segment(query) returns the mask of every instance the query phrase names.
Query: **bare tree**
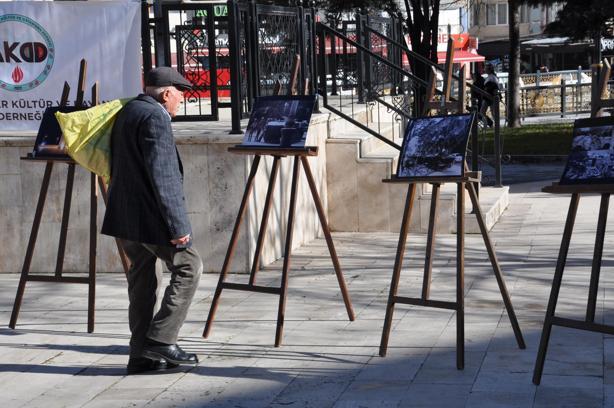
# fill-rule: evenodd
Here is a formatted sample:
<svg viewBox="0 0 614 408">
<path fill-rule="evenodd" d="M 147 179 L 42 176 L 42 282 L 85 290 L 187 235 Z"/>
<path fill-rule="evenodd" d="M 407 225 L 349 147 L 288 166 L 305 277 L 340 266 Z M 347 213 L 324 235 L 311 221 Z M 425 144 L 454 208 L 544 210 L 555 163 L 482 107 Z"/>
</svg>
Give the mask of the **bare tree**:
<svg viewBox="0 0 614 408">
<path fill-rule="evenodd" d="M 412 50 L 437 64 L 437 43 L 438 27 L 440 7 L 440 0 L 404 0 L 406 15 L 406 22 Z M 427 80 L 429 72 L 426 65 L 422 64 L 415 64 L 413 68 L 414 74 L 420 78 Z"/>
<path fill-rule="evenodd" d="M 527 4 L 534 6 L 555 4 L 557 2 L 561 3 L 563 1 L 557 0 L 508 0 L 508 23 L 509 47 L 509 63 L 508 84 L 506 104 L 507 106 L 507 120 L 508 126 L 513 128 L 521 126 L 520 117 L 520 34 L 519 26 L 520 20 L 520 5 Z M 484 0 L 469 0 L 474 7 L 484 3 Z"/>
<path fill-rule="evenodd" d="M 520 9 L 520 4 L 524 0 L 508 0 L 508 21 L 510 48 L 509 71 L 508 77 L 507 110 L 507 121 L 508 127 L 516 128 L 521 126 L 520 117 L 520 35 L 519 31 Z"/>
</svg>

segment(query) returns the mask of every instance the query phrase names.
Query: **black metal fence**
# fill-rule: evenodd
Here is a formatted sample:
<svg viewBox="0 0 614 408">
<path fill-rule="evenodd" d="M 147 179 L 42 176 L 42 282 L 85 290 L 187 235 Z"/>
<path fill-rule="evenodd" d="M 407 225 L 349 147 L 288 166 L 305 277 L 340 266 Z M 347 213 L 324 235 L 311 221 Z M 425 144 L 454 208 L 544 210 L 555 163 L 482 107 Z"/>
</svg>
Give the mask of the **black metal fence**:
<svg viewBox="0 0 614 408">
<path fill-rule="evenodd" d="M 271 94 L 277 80 L 284 86 L 288 84 L 294 56 L 299 54 L 301 63 L 299 92 L 313 93 L 316 79 L 315 60 L 315 24 L 316 16 L 314 8 L 272 6 L 256 4 L 255 0 L 217 3 L 164 3 L 159 10 L 143 2 L 142 35 L 144 68 L 145 72 L 157 65 L 173 66 L 195 85 L 194 90 L 186 93 L 183 111 L 177 116 L 177 120 L 219 120 L 219 108 L 232 107 L 233 131 L 240 132 L 240 120 L 250 111 L 253 99 L 258 96 Z"/>
<path fill-rule="evenodd" d="M 360 103 L 370 103 L 384 96 L 403 96 L 390 101 L 393 109 L 405 119 L 409 116 L 408 94 L 414 85 L 409 83 L 404 75 L 377 60 L 358 52 L 344 42 L 326 45 L 321 56 L 316 33 L 317 14 L 315 8 L 285 7 L 256 4 L 255 0 L 242 1 L 230 0 L 224 3 L 164 3 L 159 11 L 144 3 L 143 9 L 143 51 L 145 72 L 155 65 L 169 65 L 175 67 L 196 85 L 194 91 L 186 94 L 186 103 L 177 120 L 219 120 L 219 107 L 231 107 L 233 111 L 233 130 L 240 131 L 240 118 L 246 117 L 256 96 L 271 95 L 278 80 L 284 89 L 290 80 L 292 63 L 296 55 L 300 56 L 299 93 L 314 93 L 318 87 L 318 59 L 326 59 L 326 66 L 335 72 L 330 76 L 332 96 L 352 88 L 357 93 Z M 374 54 L 400 68 L 403 64 L 402 51 L 387 39 L 402 42 L 402 25 L 399 19 L 358 14 L 354 20 L 338 22 L 334 29 L 365 47 Z"/>
<path fill-rule="evenodd" d="M 146 73 L 153 66 L 173 66 L 195 85 L 193 89 L 184 93 L 185 103 L 176 120 L 219 120 L 219 107 L 230 107 L 230 59 L 228 7 L 226 3 L 210 4 L 163 3 L 160 8 L 154 10 L 154 6 L 143 3 L 142 18 L 143 65 Z"/>
<path fill-rule="evenodd" d="M 255 97 L 271 94 L 277 82 L 287 89 L 295 56 L 300 57 L 298 92 L 311 94 L 317 91 L 328 108 L 396 147 L 400 144 L 407 119 L 421 114 L 421 98 L 427 83 L 411 73 L 410 64 L 433 64 L 407 49 L 399 19 L 357 14 L 355 18 L 347 21 L 321 23 L 315 9 L 301 6 L 285 7 L 256 4 L 255 0 L 242 1 L 230 0 L 222 3 L 165 3 L 157 10 L 143 3 L 143 54 L 145 71 L 156 65 L 172 65 L 195 84 L 194 90 L 185 94 L 184 110 L 178 115 L 177 120 L 219 120 L 219 108 L 231 107 L 232 133 L 241 133 L 241 119 L 247 117 Z M 495 159 L 495 167 L 500 170 L 500 150 Z"/>
<path fill-rule="evenodd" d="M 312 93 L 316 73 L 314 67 L 315 10 L 310 8 L 296 7 L 283 7 L 257 4 L 253 1 L 238 3 L 232 0 L 227 3 L 237 11 L 234 21 L 238 28 L 239 67 L 241 75 L 241 105 L 249 110 L 254 97 L 272 94 L 276 82 L 279 81 L 283 87 L 287 86 L 290 80 L 292 64 L 295 56 L 300 56 L 300 79 L 299 92 L 306 92 L 303 88 L 307 83 L 307 92 Z"/>
<path fill-rule="evenodd" d="M 355 22 L 336 23 L 337 30 L 326 24 L 318 24 L 318 41 L 320 45 L 318 55 L 319 91 L 324 107 L 332 111 L 391 146 L 396 147 L 400 144 L 408 121 L 423 114 L 422 104 L 427 84 L 425 80 L 412 74 L 411 67 L 420 64 L 444 74 L 444 69 L 410 50 L 405 43 L 400 22 L 394 19 L 376 18 L 358 15 Z M 472 142 L 469 154 L 472 170 L 478 170 L 484 163 L 495 168 L 494 184 L 501 185 L 501 175 L 502 143 L 499 130 L 500 120 L 498 98 L 470 86 L 468 88 L 490 102 L 494 119 L 494 158 L 478 154 L 485 149 L 479 145 L 486 143 L 485 126 L 476 126 L 473 131 Z M 467 79 L 453 76 L 451 97 L 459 98 L 460 83 Z M 478 111 L 479 107 L 466 98 L 470 109 Z"/>
<path fill-rule="evenodd" d="M 347 35 L 325 24 L 318 24 L 318 71 L 319 75 L 318 92 L 322 98 L 323 106 L 391 146 L 398 149 L 407 120 L 414 116 L 416 87 L 426 87 L 426 82 L 416 77 L 412 73 L 396 63 L 392 48 L 387 41 L 379 41 L 369 35 L 369 31 L 361 30 L 348 32 L 346 24 L 339 26 Z M 357 21 L 355 27 L 361 27 L 361 21 Z"/>
</svg>

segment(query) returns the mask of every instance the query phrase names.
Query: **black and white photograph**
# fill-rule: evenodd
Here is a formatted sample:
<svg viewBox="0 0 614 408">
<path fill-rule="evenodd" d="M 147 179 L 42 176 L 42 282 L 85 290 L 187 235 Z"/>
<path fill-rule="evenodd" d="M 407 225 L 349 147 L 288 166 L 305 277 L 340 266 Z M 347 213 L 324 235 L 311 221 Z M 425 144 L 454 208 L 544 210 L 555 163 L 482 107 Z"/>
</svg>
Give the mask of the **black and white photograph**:
<svg viewBox="0 0 614 408">
<path fill-rule="evenodd" d="M 575 121 L 571 150 L 568 159 L 560 184 L 609 184 L 614 183 L 614 120 L 610 117 L 600 118 Z"/>
<path fill-rule="evenodd" d="M 268 96 L 256 98 L 244 137 L 242 145 L 265 147 L 286 147 L 299 148 L 305 146 L 308 130 L 315 103 L 315 96 Z"/>
<path fill-rule="evenodd" d="M 472 123 L 474 119 L 474 114 L 439 116 L 412 119 L 407 127 L 398 165 L 397 177 L 407 178 L 412 177 L 423 177 L 462 176 L 464 172 L 464 164 L 466 149 Z"/>
<path fill-rule="evenodd" d="M 68 157 L 64 142 L 64 140 L 60 126 L 55 116 L 56 112 L 68 113 L 84 109 L 75 107 L 50 107 L 45 110 L 39 128 L 32 155 L 35 157 L 51 157 L 64 158 Z"/>
</svg>

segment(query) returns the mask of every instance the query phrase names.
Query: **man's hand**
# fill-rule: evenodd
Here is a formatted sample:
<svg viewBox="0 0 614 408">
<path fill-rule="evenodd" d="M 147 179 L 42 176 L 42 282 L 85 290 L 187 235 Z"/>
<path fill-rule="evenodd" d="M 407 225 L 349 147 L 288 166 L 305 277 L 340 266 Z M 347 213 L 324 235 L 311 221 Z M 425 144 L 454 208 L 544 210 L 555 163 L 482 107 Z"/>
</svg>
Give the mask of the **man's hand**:
<svg viewBox="0 0 614 408">
<path fill-rule="evenodd" d="M 190 238 L 190 234 L 187 235 L 183 237 L 171 240 L 171 243 L 174 245 L 187 245 L 189 242 Z"/>
</svg>

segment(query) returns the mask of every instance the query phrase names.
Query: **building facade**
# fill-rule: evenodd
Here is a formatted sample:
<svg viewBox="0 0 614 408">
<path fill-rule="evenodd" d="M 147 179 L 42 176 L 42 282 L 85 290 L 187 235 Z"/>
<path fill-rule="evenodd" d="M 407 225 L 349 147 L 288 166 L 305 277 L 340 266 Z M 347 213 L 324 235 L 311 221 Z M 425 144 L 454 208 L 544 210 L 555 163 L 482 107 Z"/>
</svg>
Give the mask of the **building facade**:
<svg viewBox="0 0 614 408">
<path fill-rule="evenodd" d="M 581 68 L 588 69 L 592 62 L 593 44 L 588 41 L 572 41 L 565 37 L 546 38 L 544 31 L 545 27 L 556 19 L 557 12 L 563 7 L 561 3 L 555 5 L 534 7 L 525 4 L 520 6 L 519 21 L 519 28 L 521 43 L 521 72 L 528 73 L 540 70 L 567 70 Z M 508 2 L 504 0 L 466 0 L 465 4 L 469 11 L 469 33 L 479 39 L 478 52 L 494 64 L 499 71 L 509 71 L 509 15 Z"/>
</svg>

